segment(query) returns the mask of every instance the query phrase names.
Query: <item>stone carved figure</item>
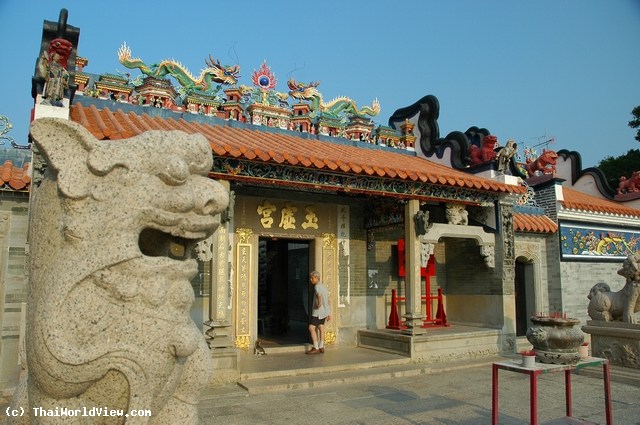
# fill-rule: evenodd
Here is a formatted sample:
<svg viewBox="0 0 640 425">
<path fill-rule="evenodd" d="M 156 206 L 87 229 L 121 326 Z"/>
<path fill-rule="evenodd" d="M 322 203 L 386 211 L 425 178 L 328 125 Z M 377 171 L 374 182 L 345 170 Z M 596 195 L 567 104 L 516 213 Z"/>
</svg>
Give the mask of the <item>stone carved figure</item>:
<svg viewBox="0 0 640 425">
<path fill-rule="evenodd" d="M 468 212 L 465 207 L 465 205 L 459 204 L 447 204 L 446 209 L 446 216 L 448 224 L 461 225 L 468 225 Z"/>
<path fill-rule="evenodd" d="M 34 121 L 30 132 L 49 166 L 42 183 L 32 196 L 30 284 L 26 346 L 27 368 L 13 402 L 33 414 L 19 423 L 44 424 L 61 423 L 59 418 L 33 415 L 34 407 L 45 409 L 107 408 L 119 410 L 150 409 L 153 417 L 124 417 L 104 419 L 104 424 L 198 424 L 197 404 L 199 392 L 211 380 L 211 359 L 203 335 L 190 318 L 189 309 L 195 298 L 190 281 L 198 272 L 197 261 L 190 256 L 193 246 L 213 233 L 219 224 L 219 213 L 227 207 L 228 194 L 220 184 L 205 177 L 212 166 L 210 146 L 204 137 L 176 131 L 150 131 L 130 139 L 101 142 L 80 125 L 61 119 L 45 118 Z M 65 418 L 65 423 L 84 423 L 85 418 Z"/>
<path fill-rule="evenodd" d="M 609 321 L 622 321 L 628 323 L 638 323 L 635 315 L 640 309 L 640 254 L 631 254 L 624 261 L 622 267 L 617 273 L 626 279 L 624 287 L 619 291 L 615 292 L 611 291 L 609 285 L 603 282 L 597 284 L 592 287 L 587 298 L 589 298 L 588 313 L 592 320 Z"/>
<path fill-rule="evenodd" d="M 544 150 L 540 156 L 536 159 L 525 164 L 525 169 L 527 172 L 529 177 L 532 177 L 536 176 L 539 170 L 542 174 L 554 174 L 556 170 L 556 164 L 558 156 L 556 152 L 552 150 Z"/>
<path fill-rule="evenodd" d="M 420 210 L 414 215 L 415 230 L 416 236 L 425 235 L 428 231 L 429 223 L 429 219 L 430 213 L 427 211 Z"/>
<path fill-rule="evenodd" d="M 491 268 L 495 268 L 495 248 L 494 246 L 486 245 L 481 245 L 480 248 L 480 253 L 483 258 L 485 263 L 487 267 Z"/>
<path fill-rule="evenodd" d="M 431 256 L 434 252 L 435 244 L 420 240 L 420 266 L 425 269 L 428 265 L 429 260 Z"/>
<path fill-rule="evenodd" d="M 505 147 L 500 150 L 497 155 L 496 160 L 498 164 L 498 171 L 503 174 L 507 172 L 512 158 L 516 155 L 517 151 L 517 145 L 515 141 L 510 139 L 507 143 Z"/>
</svg>

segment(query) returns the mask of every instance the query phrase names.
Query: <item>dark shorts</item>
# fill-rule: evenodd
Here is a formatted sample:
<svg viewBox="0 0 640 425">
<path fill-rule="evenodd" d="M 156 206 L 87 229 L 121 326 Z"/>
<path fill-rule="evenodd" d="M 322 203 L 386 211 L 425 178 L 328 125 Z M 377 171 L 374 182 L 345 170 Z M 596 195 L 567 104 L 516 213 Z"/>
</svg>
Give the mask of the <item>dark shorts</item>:
<svg viewBox="0 0 640 425">
<path fill-rule="evenodd" d="M 325 323 L 326 318 L 320 319 L 316 316 L 312 316 L 311 319 L 310 324 L 314 326 L 324 325 Z"/>
</svg>

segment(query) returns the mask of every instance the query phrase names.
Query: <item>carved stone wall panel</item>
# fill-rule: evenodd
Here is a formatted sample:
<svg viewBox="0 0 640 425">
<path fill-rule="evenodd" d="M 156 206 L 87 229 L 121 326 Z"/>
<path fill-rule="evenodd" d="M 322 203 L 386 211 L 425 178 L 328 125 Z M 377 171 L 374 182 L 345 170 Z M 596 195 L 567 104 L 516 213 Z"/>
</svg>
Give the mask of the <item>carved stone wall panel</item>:
<svg viewBox="0 0 640 425">
<path fill-rule="evenodd" d="M 502 271 L 503 287 L 506 295 L 510 294 L 514 291 L 515 273 L 515 263 L 514 240 L 515 236 L 513 218 L 513 205 L 505 203 L 500 203 L 501 230 L 500 234 L 502 241 Z"/>
<path fill-rule="evenodd" d="M 609 359 L 613 365 L 640 369 L 640 325 L 618 322 L 609 322 L 593 320 L 588 320 L 586 325 L 581 329 L 586 333 L 590 334 L 591 338 L 591 347 L 592 355 L 596 357 L 600 357 Z"/>
</svg>

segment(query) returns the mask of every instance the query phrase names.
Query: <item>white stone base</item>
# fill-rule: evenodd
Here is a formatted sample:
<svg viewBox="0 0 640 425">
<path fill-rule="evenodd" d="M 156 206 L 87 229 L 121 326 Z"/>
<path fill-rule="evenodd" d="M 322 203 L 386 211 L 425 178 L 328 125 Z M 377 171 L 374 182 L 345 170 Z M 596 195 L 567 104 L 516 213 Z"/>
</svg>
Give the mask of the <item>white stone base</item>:
<svg viewBox="0 0 640 425">
<path fill-rule="evenodd" d="M 69 100 L 65 98 L 62 101 L 64 106 L 54 106 L 40 103 L 43 101 L 41 95 L 38 95 L 34 107 L 34 120 L 40 118 L 48 117 L 55 118 L 60 118 L 68 120 L 70 111 L 69 106 Z"/>
</svg>

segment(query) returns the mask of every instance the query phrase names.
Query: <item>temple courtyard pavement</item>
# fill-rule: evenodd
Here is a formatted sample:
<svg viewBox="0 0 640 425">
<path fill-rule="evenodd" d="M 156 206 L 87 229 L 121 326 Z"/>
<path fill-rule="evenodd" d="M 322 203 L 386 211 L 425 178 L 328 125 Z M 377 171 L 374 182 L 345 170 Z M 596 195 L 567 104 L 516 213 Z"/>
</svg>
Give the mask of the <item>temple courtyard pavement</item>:
<svg viewBox="0 0 640 425">
<path fill-rule="evenodd" d="M 492 424 L 492 362 L 518 361 L 518 357 L 492 357 L 425 364 L 415 364 L 400 356 L 359 348 L 328 348 L 324 354 L 307 355 L 299 351 L 270 352 L 266 357 L 247 353 L 240 356 L 241 374 L 239 384 L 227 384 L 209 388 L 202 394 L 199 409 L 203 424 L 248 425 L 325 425 L 329 424 L 370 425 L 477 425 Z M 565 389 L 563 373 L 542 374 L 538 380 L 538 423 L 605 424 L 605 401 L 601 368 L 590 368 L 572 374 L 573 422 L 554 421 L 565 416 Z M 613 425 L 640 425 L 640 371 L 612 366 L 611 396 Z M 525 375 L 501 370 L 499 374 L 498 421 L 500 425 L 529 424 L 529 378 Z M 3 420 L 10 401 L 4 399 L 1 407 Z"/>
<path fill-rule="evenodd" d="M 199 413 L 205 424 L 304 425 L 348 424 L 353 425 L 477 425 L 492 424 L 492 362 L 520 360 L 515 357 L 497 357 L 430 364 L 410 364 L 397 356 L 364 349 L 327 349 L 324 354 L 308 356 L 297 352 L 270 354 L 266 356 L 243 355 L 245 373 L 241 378 L 241 386 L 227 386 L 208 390 L 202 396 Z M 573 418 L 600 424 L 605 424 L 605 401 L 601 368 L 590 368 L 572 374 Z M 499 374 L 498 421 L 500 425 L 529 424 L 529 378 L 525 375 L 500 370 Z M 640 371 L 613 367 L 611 387 L 613 423 L 617 425 L 640 425 Z M 563 373 L 542 374 L 538 380 L 539 424 L 565 417 L 565 389 Z M 296 370 L 295 374 L 280 376 L 276 371 L 281 367 Z M 302 374 L 305 366 L 318 373 Z M 252 378 L 251 371 L 262 369 L 261 375 L 256 372 L 256 379 Z M 340 367 L 351 364 L 350 369 Z"/>
</svg>

